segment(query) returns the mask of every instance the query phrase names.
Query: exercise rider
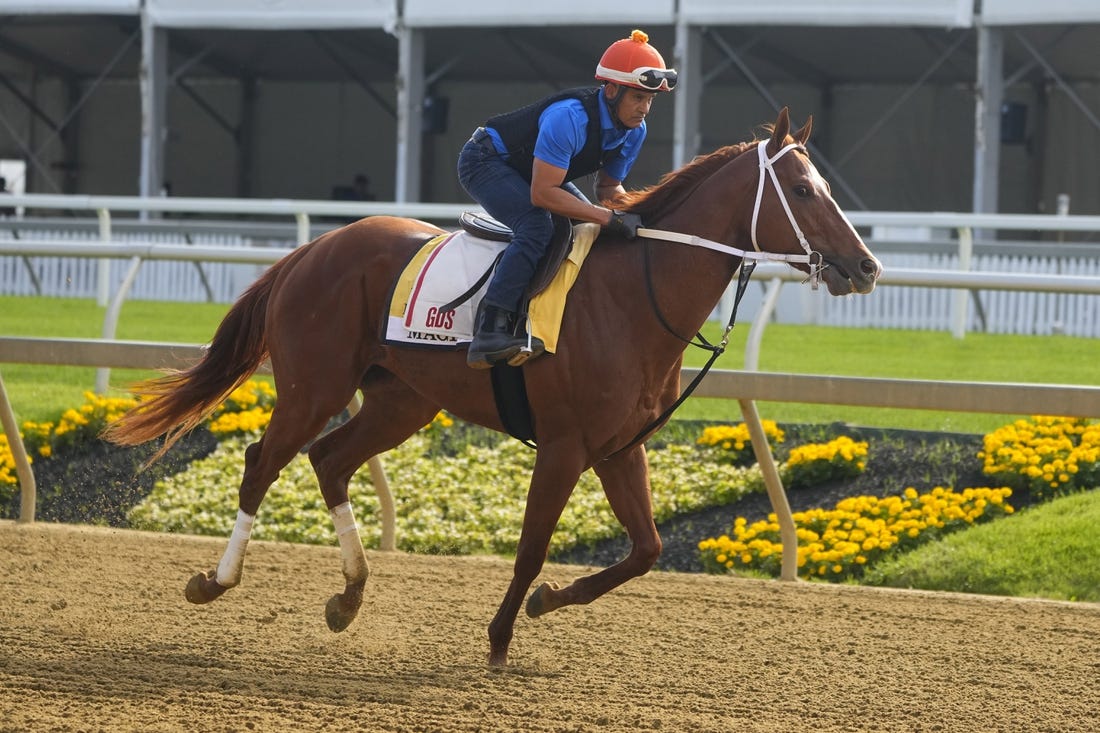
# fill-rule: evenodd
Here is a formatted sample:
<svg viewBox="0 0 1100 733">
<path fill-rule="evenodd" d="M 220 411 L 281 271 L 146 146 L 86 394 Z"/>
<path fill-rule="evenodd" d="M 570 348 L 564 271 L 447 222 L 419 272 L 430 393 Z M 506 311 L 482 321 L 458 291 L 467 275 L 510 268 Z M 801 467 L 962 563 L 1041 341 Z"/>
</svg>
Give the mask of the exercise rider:
<svg viewBox="0 0 1100 733">
<path fill-rule="evenodd" d="M 475 317 L 475 331 L 466 362 L 473 368 L 484 369 L 504 360 L 515 366 L 543 352 L 543 343 L 534 338 L 528 353 L 528 338 L 521 328 L 524 293 L 553 233 L 552 213 L 575 220 L 596 223 L 631 240 L 642 223 L 639 216 L 592 204 L 571 181 L 594 172 L 596 201 L 605 201 L 624 191 L 622 183 L 636 159 L 647 133 L 645 120 L 657 91 L 672 91 L 678 78 L 675 69 L 670 69 L 642 31 L 634 30 L 629 38 L 616 41 L 602 55 L 594 77 L 603 82 L 601 86 L 566 90 L 514 111 L 489 118 L 464 145 L 458 160 L 458 177 L 464 188 L 491 216 L 511 228 L 514 236 L 502 256 Z"/>
</svg>

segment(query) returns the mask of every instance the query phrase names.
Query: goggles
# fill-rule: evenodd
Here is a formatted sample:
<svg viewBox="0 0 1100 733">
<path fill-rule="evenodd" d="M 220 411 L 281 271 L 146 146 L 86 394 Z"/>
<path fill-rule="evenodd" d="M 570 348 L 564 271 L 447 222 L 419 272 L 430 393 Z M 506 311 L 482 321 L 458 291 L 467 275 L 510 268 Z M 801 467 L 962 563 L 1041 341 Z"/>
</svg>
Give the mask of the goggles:
<svg viewBox="0 0 1100 733">
<path fill-rule="evenodd" d="M 651 67 L 639 67 L 630 72 L 624 72 L 598 65 L 596 76 L 613 82 L 617 82 L 642 88 L 651 91 L 672 91 L 677 84 L 678 76 L 676 69 L 666 69 Z"/>
</svg>

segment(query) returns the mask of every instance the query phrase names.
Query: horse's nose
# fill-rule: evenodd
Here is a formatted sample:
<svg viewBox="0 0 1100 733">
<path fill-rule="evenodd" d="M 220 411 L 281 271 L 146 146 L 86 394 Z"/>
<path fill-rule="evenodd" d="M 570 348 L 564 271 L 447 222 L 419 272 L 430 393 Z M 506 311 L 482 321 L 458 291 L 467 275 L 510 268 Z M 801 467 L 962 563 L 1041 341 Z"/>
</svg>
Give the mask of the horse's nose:
<svg viewBox="0 0 1100 733">
<path fill-rule="evenodd" d="M 859 265 L 861 274 L 872 279 L 876 279 L 881 274 L 882 268 L 881 264 L 876 258 L 870 257 L 862 260 Z"/>
</svg>

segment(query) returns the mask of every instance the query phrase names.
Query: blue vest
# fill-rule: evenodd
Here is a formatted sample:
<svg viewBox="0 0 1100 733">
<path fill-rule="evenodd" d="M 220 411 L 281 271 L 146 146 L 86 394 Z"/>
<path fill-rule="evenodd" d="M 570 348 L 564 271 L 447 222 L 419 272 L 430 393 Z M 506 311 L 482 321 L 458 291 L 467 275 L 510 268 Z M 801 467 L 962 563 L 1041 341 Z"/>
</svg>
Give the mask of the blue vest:
<svg viewBox="0 0 1100 733">
<path fill-rule="evenodd" d="M 580 101 L 588 116 L 585 145 L 581 151 L 572 158 L 564 180 L 569 181 L 596 172 L 620 152 L 622 145 L 606 151 L 602 149 L 602 135 L 600 121 L 599 98 L 602 87 L 570 89 L 548 97 L 514 111 L 490 117 L 484 125 L 496 130 L 508 151 L 508 163 L 523 176 L 526 181 L 531 182 L 535 146 L 539 130 L 539 119 L 542 113 L 550 104 L 567 99 L 576 99 Z"/>
</svg>

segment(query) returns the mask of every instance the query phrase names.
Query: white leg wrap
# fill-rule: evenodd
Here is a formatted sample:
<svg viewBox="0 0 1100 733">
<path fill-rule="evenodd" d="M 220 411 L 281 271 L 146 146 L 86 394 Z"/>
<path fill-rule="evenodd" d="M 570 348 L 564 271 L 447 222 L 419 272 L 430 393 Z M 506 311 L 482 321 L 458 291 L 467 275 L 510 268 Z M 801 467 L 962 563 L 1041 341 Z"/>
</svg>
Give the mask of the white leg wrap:
<svg viewBox="0 0 1100 733">
<path fill-rule="evenodd" d="M 218 565 L 215 578 L 219 585 L 226 587 L 233 587 L 239 584 L 242 574 L 244 557 L 255 517 L 239 510 L 236 522 L 226 549 Z"/>
<path fill-rule="evenodd" d="M 330 513 L 339 542 L 343 573 L 348 584 L 366 579 L 369 572 L 361 540 L 350 503 L 346 502 L 331 509 Z"/>
</svg>

